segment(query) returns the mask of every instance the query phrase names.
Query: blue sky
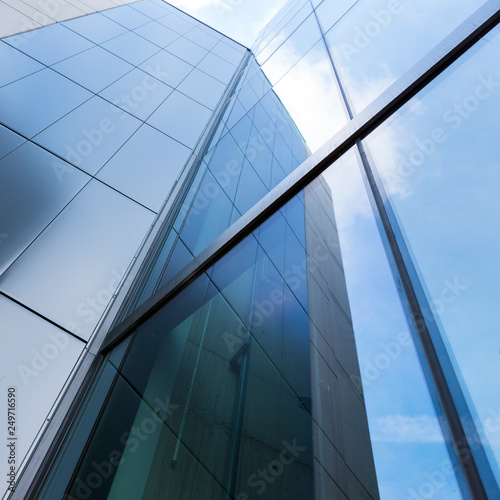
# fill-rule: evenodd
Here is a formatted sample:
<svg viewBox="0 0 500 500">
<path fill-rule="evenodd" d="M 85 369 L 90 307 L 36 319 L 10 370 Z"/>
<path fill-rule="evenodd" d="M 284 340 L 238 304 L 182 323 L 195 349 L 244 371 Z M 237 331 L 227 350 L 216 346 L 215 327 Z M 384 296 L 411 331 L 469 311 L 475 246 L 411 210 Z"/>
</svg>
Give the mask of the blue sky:
<svg viewBox="0 0 500 500">
<path fill-rule="evenodd" d="M 258 34 L 286 2 L 285 0 L 170 0 L 170 3 L 248 47 L 250 47 L 256 39 Z"/>
</svg>

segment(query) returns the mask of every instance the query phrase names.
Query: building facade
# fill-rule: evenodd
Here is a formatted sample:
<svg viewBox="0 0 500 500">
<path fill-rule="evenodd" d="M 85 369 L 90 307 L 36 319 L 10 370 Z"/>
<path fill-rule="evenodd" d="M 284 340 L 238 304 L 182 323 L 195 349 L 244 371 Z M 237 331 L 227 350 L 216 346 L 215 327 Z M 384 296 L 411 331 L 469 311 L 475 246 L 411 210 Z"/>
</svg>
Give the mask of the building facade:
<svg viewBox="0 0 500 500">
<path fill-rule="evenodd" d="M 4 462 L 9 465 L 6 498 L 71 499 L 205 498 L 246 500 L 256 498 L 290 499 L 497 498 L 499 441 L 497 314 L 498 190 L 496 125 L 498 117 L 499 1 L 435 2 L 290 0 L 261 33 L 251 51 L 160 0 L 142 0 L 0 40 L 3 64 L 0 92 L 1 259 L 0 294 L 5 352 L 3 384 L 16 411 L 9 413 L 11 433 Z"/>
</svg>

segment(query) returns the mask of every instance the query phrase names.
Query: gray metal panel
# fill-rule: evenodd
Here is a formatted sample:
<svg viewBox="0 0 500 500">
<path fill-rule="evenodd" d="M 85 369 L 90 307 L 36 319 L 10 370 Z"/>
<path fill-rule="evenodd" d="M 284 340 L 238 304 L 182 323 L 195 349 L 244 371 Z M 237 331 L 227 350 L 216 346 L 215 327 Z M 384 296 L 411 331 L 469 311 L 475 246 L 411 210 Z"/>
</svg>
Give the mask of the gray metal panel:
<svg viewBox="0 0 500 500">
<path fill-rule="evenodd" d="M 0 279 L 1 290 L 76 334 L 83 339 L 88 339 L 110 300 L 153 219 L 154 214 L 94 179 L 70 204 Z"/>
</svg>

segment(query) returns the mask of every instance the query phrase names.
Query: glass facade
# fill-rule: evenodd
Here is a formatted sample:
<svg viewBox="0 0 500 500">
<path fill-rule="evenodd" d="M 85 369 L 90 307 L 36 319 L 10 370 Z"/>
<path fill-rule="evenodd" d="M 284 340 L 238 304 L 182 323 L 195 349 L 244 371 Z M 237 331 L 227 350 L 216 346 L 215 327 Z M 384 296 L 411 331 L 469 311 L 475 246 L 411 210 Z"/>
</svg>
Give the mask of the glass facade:
<svg viewBox="0 0 500 500">
<path fill-rule="evenodd" d="M 491 499 L 500 497 L 497 315 L 499 159 L 495 138 L 500 109 L 498 64 L 500 5 L 496 0 L 455 2 L 289 0 L 264 29 L 250 51 L 161 1 L 145 0 L 61 24 L 42 34 L 39 44 L 5 38 L 0 51 L 14 68 L 2 77 L 0 131 L 0 173 L 6 180 L 5 209 L 19 208 L 2 223 L 15 238 L 4 238 L 0 292 L 8 328 L 34 343 L 17 323 L 28 321 L 51 338 L 56 346 L 71 338 L 66 357 L 49 366 L 62 374 L 56 388 L 66 390 L 25 468 L 12 499 L 284 499 Z M 108 282 L 109 252 L 119 281 L 130 264 L 130 285 L 117 294 L 121 301 L 98 314 L 86 298 Z M 67 385 L 68 369 L 86 346 L 89 351 L 75 377 Z M 81 136 L 91 145 L 101 135 L 105 143 L 85 156 Z M 52 52 L 45 49 L 59 34 L 67 43 Z M 49 173 L 55 162 L 64 176 L 61 185 Z M 89 73 L 86 69 L 102 60 L 108 71 Z M 29 89 L 49 87 L 42 102 Z M 25 120 L 18 108 L 33 110 L 34 120 Z M 137 247 L 151 222 L 153 228 L 136 254 Z M 34 193 L 31 204 L 14 194 Z M 57 287 L 73 276 L 73 286 Z M 81 312 L 90 318 L 81 328 Z M 11 348 L 22 359 L 18 343 Z"/>
</svg>

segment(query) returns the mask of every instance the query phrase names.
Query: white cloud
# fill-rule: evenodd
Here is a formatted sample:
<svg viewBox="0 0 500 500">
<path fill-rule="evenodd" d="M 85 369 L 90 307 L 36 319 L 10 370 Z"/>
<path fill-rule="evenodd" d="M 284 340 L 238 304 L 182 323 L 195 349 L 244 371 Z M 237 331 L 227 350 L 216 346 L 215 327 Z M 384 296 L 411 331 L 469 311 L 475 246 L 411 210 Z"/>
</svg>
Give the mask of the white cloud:
<svg viewBox="0 0 500 500">
<path fill-rule="evenodd" d="M 437 417 L 427 415 L 411 416 L 396 414 L 377 418 L 375 422 L 375 427 L 372 431 L 372 440 L 382 442 L 415 443 L 438 443 L 443 442 L 443 438 Z"/>
</svg>

